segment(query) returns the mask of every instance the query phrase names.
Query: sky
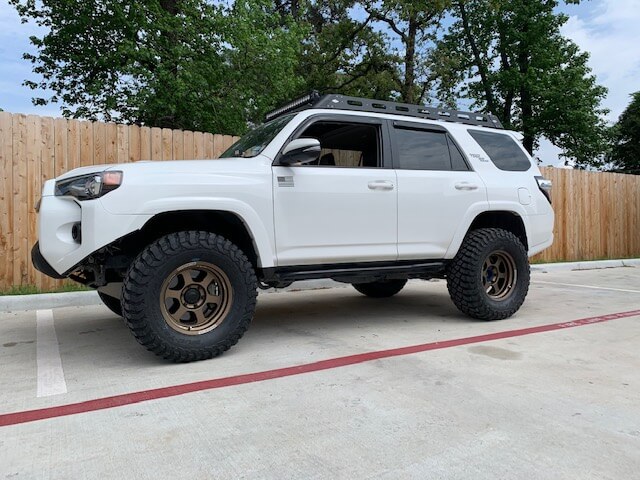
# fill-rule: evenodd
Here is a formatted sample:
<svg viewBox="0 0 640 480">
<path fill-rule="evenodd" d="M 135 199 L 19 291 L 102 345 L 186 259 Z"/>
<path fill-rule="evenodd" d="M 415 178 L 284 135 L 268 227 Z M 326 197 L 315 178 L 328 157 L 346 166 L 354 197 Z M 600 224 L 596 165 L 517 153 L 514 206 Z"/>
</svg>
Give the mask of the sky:
<svg viewBox="0 0 640 480">
<path fill-rule="evenodd" d="M 640 90 L 640 0 L 584 0 L 578 5 L 566 5 L 558 9 L 569 16 L 569 20 L 562 29 L 562 33 L 577 43 L 581 49 L 590 53 L 591 57 L 589 63 L 600 84 L 608 88 L 609 92 L 603 103 L 604 107 L 610 110 L 606 120 L 614 123 L 630 101 L 630 94 Z M 35 106 L 31 103 L 31 97 L 39 94 L 22 85 L 24 79 L 39 80 L 31 71 L 32 65 L 21 57 L 23 53 L 35 51 L 28 40 L 30 36 L 43 33 L 32 23 L 22 24 L 14 8 L 4 0 L 0 0 L 0 108 L 13 113 L 24 113 L 58 117 L 62 115 L 57 105 Z M 559 164 L 558 149 L 543 140 L 537 154 L 544 164 Z"/>
</svg>

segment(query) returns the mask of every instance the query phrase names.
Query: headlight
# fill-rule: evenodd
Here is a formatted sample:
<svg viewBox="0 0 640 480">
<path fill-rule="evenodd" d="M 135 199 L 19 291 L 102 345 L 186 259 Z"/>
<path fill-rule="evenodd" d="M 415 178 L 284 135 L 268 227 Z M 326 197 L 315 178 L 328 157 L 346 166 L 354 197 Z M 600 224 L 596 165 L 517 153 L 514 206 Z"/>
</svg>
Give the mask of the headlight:
<svg viewBox="0 0 640 480">
<path fill-rule="evenodd" d="M 105 172 L 86 175 L 67 179 L 56 182 L 55 196 L 72 196 L 80 200 L 85 200 L 98 198 L 119 187 L 122 183 L 123 171 L 105 171 Z"/>
</svg>

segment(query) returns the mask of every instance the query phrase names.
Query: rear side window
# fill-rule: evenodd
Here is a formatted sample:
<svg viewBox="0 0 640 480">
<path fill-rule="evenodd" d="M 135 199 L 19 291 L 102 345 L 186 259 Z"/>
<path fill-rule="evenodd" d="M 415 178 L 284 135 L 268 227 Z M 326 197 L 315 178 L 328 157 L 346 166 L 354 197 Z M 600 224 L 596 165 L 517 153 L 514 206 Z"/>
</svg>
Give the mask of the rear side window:
<svg viewBox="0 0 640 480">
<path fill-rule="evenodd" d="M 447 171 L 452 169 L 451 160 L 447 136 L 444 132 L 436 132 L 424 130 L 417 130 L 401 128 L 395 128 L 395 138 L 398 154 L 398 167 L 402 169 L 421 170 L 436 170 Z"/>
<path fill-rule="evenodd" d="M 451 160 L 452 170 L 457 171 L 466 171 L 469 169 L 466 163 L 462 154 L 456 145 L 455 145 L 450 137 L 448 137 L 449 147 L 451 156 Z"/>
<path fill-rule="evenodd" d="M 507 135 L 474 130 L 469 130 L 469 133 L 488 155 L 497 168 L 507 171 L 527 171 L 532 166 L 530 161 L 513 138 Z"/>
</svg>

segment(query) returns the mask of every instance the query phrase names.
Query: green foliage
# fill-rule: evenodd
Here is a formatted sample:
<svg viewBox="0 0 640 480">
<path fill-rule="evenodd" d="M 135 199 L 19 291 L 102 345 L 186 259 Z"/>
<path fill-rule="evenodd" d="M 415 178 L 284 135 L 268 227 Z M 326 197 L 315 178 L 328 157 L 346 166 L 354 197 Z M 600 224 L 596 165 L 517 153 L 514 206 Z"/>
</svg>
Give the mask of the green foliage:
<svg viewBox="0 0 640 480">
<path fill-rule="evenodd" d="M 362 5 L 371 18 L 388 29 L 388 49 L 394 51 L 393 45 L 401 45 L 399 51 L 395 52 L 398 59 L 392 79 L 394 86 L 395 97 L 406 103 L 422 103 L 426 94 L 427 54 L 429 50 L 429 45 L 435 40 L 438 27 L 446 8 L 449 4 L 450 0 L 383 0 L 379 1 L 365 0 Z"/>
<path fill-rule="evenodd" d="M 296 23 L 307 30 L 307 35 L 302 44 L 303 49 L 300 56 L 297 71 L 304 80 L 303 86 L 297 93 L 307 92 L 313 90 L 382 99 L 390 98 L 395 87 L 394 78 L 398 59 L 388 51 L 384 34 L 376 30 L 372 16 L 357 18 L 353 15 L 353 9 L 359 7 L 358 1 L 350 0 L 312 0 L 305 2 L 294 0 L 275 0 L 276 10 L 282 14 L 283 18 L 292 17 Z"/>
<path fill-rule="evenodd" d="M 607 90 L 598 85 L 587 64 L 588 54 L 580 51 L 575 44 L 560 34 L 560 28 L 568 18 L 553 12 L 560 2 L 553 0 L 463 0 L 455 0 L 452 7 L 452 14 L 457 19 L 437 46 L 432 58 L 434 69 L 433 82 L 437 96 L 450 105 L 460 98 L 473 98 L 476 108 L 495 113 L 506 127 L 523 131 L 525 148 L 532 152 L 541 136 L 545 136 L 563 150 L 565 156 L 572 158 L 580 165 L 599 163 L 606 146 L 606 129 L 600 104 Z"/>
<path fill-rule="evenodd" d="M 617 172 L 640 175 L 640 91 L 632 94 L 632 100 L 620 117 L 617 123 L 612 129 L 613 142 L 609 161 L 613 162 L 613 167 Z"/>
<path fill-rule="evenodd" d="M 506 127 L 523 131 L 525 146 L 532 152 L 541 136 L 547 137 L 580 165 L 601 165 L 608 136 L 600 103 L 607 91 L 597 84 L 587 65 L 588 55 L 559 33 L 566 17 L 554 12 L 560 0 L 229 0 L 225 2 L 206 0 L 9 0 L 24 18 L 47 28 L 49 33 L 31 39 L 38 52 L 24 56 L 32 62 L 37 79 L 25 82 L 31 87 L 52 90 L 52 97 L 34 99 L 35 104 L 60 103 L 66 116 L 225 133 L 240 134 L 249 126 L 262 120 L 264 112 L 311 89 L 413 103 L 434 103 L 454 107 L 464 98 L 473 100 L 472 108 L 496 113 Z M 447 11 L 454 23 L 444 28 L 441 23 Z"/>
<path fill-rule="evenodd" d="M 294 71 L 305 30 L 290 23 L 280 25 L 280 17 L 267 0 L 245 0 L 228 7 L 203 0 L 151 0 L 144 2 L 132 0 L 42 0 L 11 0 L 23 17 L 50 29 L 42 38 L 31 37 L 38 53 L 25 55 L 41 78 L 40 82 L 26 81 L 29 87 L 51 89 L 54 93 L 53 97 L 33 99 L 37 105 L 60 101 L 65 116 L 137 123 L 156 126 L 238 134 L 244 130 L 248 122 L 257 121 L 267 109 L 288 97 L 288 92 L 303 83 Z"/>
</svg>

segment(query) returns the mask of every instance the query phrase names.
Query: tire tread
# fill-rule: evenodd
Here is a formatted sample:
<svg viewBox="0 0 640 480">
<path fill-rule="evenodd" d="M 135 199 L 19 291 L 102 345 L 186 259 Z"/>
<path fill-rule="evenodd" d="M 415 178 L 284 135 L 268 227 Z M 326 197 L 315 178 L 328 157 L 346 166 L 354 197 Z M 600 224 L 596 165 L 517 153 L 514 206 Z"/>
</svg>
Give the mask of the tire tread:
<svg viewBox="0 0 640 480">
<path fill-rule="evenodd" d="M 183 231 L 169 234 L 157 240 L 145 248 L 132 263 L 126 276 L 123 287 L 123 311 L 125 322 L 138 342 L 148 350 L 165 359 L 176 362 L 188 362 L 216 357 L 236 344 L 249 327 L 255 310 L 257 295 L 257 279 L 253 267 L 243 252 L 231 242 L 222 236 L 203 231 Z M 212 346 L 195 349 L 188 349 L 166 343 L 148 325 L 145 312 L 146 284 L 166 259 L 188 250 L 197 250 L 203 248 L 212 250 L 231 259 L 242 273 L 241 277 L 250 295 L 244 302 L 244 308 L 237 326 L 233 332 Z"/>
</svg>

